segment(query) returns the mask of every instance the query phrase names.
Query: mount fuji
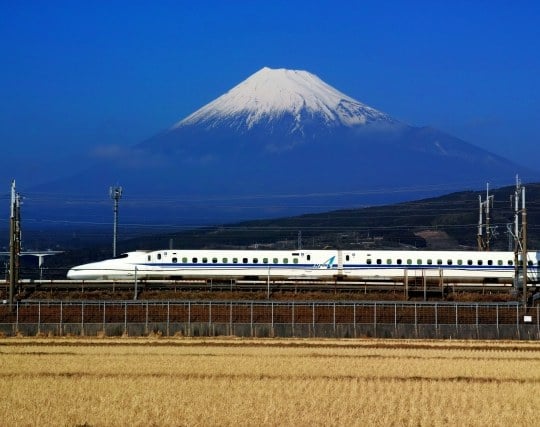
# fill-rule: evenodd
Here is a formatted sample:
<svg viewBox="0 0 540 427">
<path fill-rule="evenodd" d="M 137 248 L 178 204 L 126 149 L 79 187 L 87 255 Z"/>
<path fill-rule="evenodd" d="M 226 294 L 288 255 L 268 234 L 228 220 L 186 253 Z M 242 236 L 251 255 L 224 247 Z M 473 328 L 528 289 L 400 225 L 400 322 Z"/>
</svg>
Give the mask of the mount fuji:
<svg viewBox="0 0 540 427">
<path fill-rule="evenodd" d="M 111 184 L 121 183 L 124 188 L 123 208 L 125 221 L 138 220 L 196 221 L 207 223 L 256 218 L 282 216 L 370 204 L 396 202 L 460 190 L 482 188 L 486 183 L 511 184 L 516 174 L 539 177 L 536 173 L 434 128 L 410 126 L 360 102 L 335 89 L 307 71 L 263 68 L 224 94 L 157 135 L 135 146 L 99 160 L 94 167 L 69 180 L 56 181 L 50 188 L 63 192 L 77 191 L 79 195 L 105 194 Z M 104 209 L 105 218 L 110 218 L 109 209 Z"/>
</svg>

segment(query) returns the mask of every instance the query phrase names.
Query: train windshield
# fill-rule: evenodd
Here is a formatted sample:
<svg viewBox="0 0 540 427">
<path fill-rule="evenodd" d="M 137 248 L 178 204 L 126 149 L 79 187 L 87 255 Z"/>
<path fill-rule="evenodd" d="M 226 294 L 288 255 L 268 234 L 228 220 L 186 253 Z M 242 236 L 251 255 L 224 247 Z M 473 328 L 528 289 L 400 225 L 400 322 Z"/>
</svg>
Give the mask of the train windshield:
<svg viewBox="0 0 540 427">
<path fill-rule="evenodd" d="M 127 258 L 129 254 L 128 253 L 124 253 L 122 254 L 117 256 L 112 259 L 116 259 Z"/>
</svg>

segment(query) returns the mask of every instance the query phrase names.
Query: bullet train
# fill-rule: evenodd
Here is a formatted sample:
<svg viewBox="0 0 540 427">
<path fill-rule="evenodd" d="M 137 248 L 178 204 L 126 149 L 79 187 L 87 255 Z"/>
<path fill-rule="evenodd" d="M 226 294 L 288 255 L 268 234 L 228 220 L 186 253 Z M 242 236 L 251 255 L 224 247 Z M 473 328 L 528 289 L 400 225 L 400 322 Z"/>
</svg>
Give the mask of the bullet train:
<svg viewBox="0 0 540 427">
<path fill-rule="evenodd" d="M 410 277 L 444 278 L 446 282 L 454 280 L 462 282 L 507 283 L 515 276 L 514 252 L 449 251 L 335 250 L 182 250 L 169 249 L 165 250 L 128 252 L 114 258 L 73 267 L 66 273 L 69 279 L 83 280 L 146 279 L 220 279 L 229 280 L 242 279 L 265 280 L 329 280 L 333 279 L 352 280 L 374 280 Z M 540 267 L 540 252 L 530 251 L 527 255 L 527 278 L 529 284 L 538 283 L 538 274 Z M 522 267 L 522 260 L 518 259 L 518 266 Z"/>
</svg>

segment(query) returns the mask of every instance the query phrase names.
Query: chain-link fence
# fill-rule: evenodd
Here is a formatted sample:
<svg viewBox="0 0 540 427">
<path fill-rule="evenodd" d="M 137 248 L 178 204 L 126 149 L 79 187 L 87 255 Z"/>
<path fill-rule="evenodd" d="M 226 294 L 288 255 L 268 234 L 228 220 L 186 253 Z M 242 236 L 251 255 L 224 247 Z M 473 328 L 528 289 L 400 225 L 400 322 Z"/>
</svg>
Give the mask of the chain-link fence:
<svg viewBox="0 0 540 427">
<path fill-rule="evenodd" d="M 198 336 L 227 335 L 257 337 L 381 337 L 404 338 L 479 338 L 540 339 L 540 306 L 525 308 L 515 303 L 350 302 L 214 301 L 34 301 L 15 303 L 10 310 L 7 304 L 0 306 L 0 333 L 9 336 L 17 334 L 28 335 L 48 334 L 53 335 L 125 335 L 142 336 L 147 334 Z"/>
</svg>

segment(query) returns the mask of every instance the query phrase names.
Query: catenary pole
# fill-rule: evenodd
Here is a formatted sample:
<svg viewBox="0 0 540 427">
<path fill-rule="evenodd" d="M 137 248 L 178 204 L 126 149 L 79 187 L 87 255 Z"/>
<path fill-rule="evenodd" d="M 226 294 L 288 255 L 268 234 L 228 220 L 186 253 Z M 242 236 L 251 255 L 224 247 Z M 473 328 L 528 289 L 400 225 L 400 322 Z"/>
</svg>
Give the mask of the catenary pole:
<svg viewBox="0 0 540 427">
<path fill-rule="evenodd" d="M 527 244 L 527 214 L 525 200 L 525 186 L 522 189 L 522 256 L 523 282 L 522 288 L 523 306 L 526 310 L 527 302 L 527 273 L 528 267 Z"/>
<path fill-rule="evenodd" d="M 20 200 L 19 196 L 16 192 L 16 186 L 15 181 L 13 179 L 11 189 L 10 218 L 10 257 L 9 292 L 9 311 L 12 312 L 13 308 L 14 297 L 15 289 L 18 285 L 19 279 L 19 267 L 20 245 L 20 215 L 19 210 Z"/>
</svg>

